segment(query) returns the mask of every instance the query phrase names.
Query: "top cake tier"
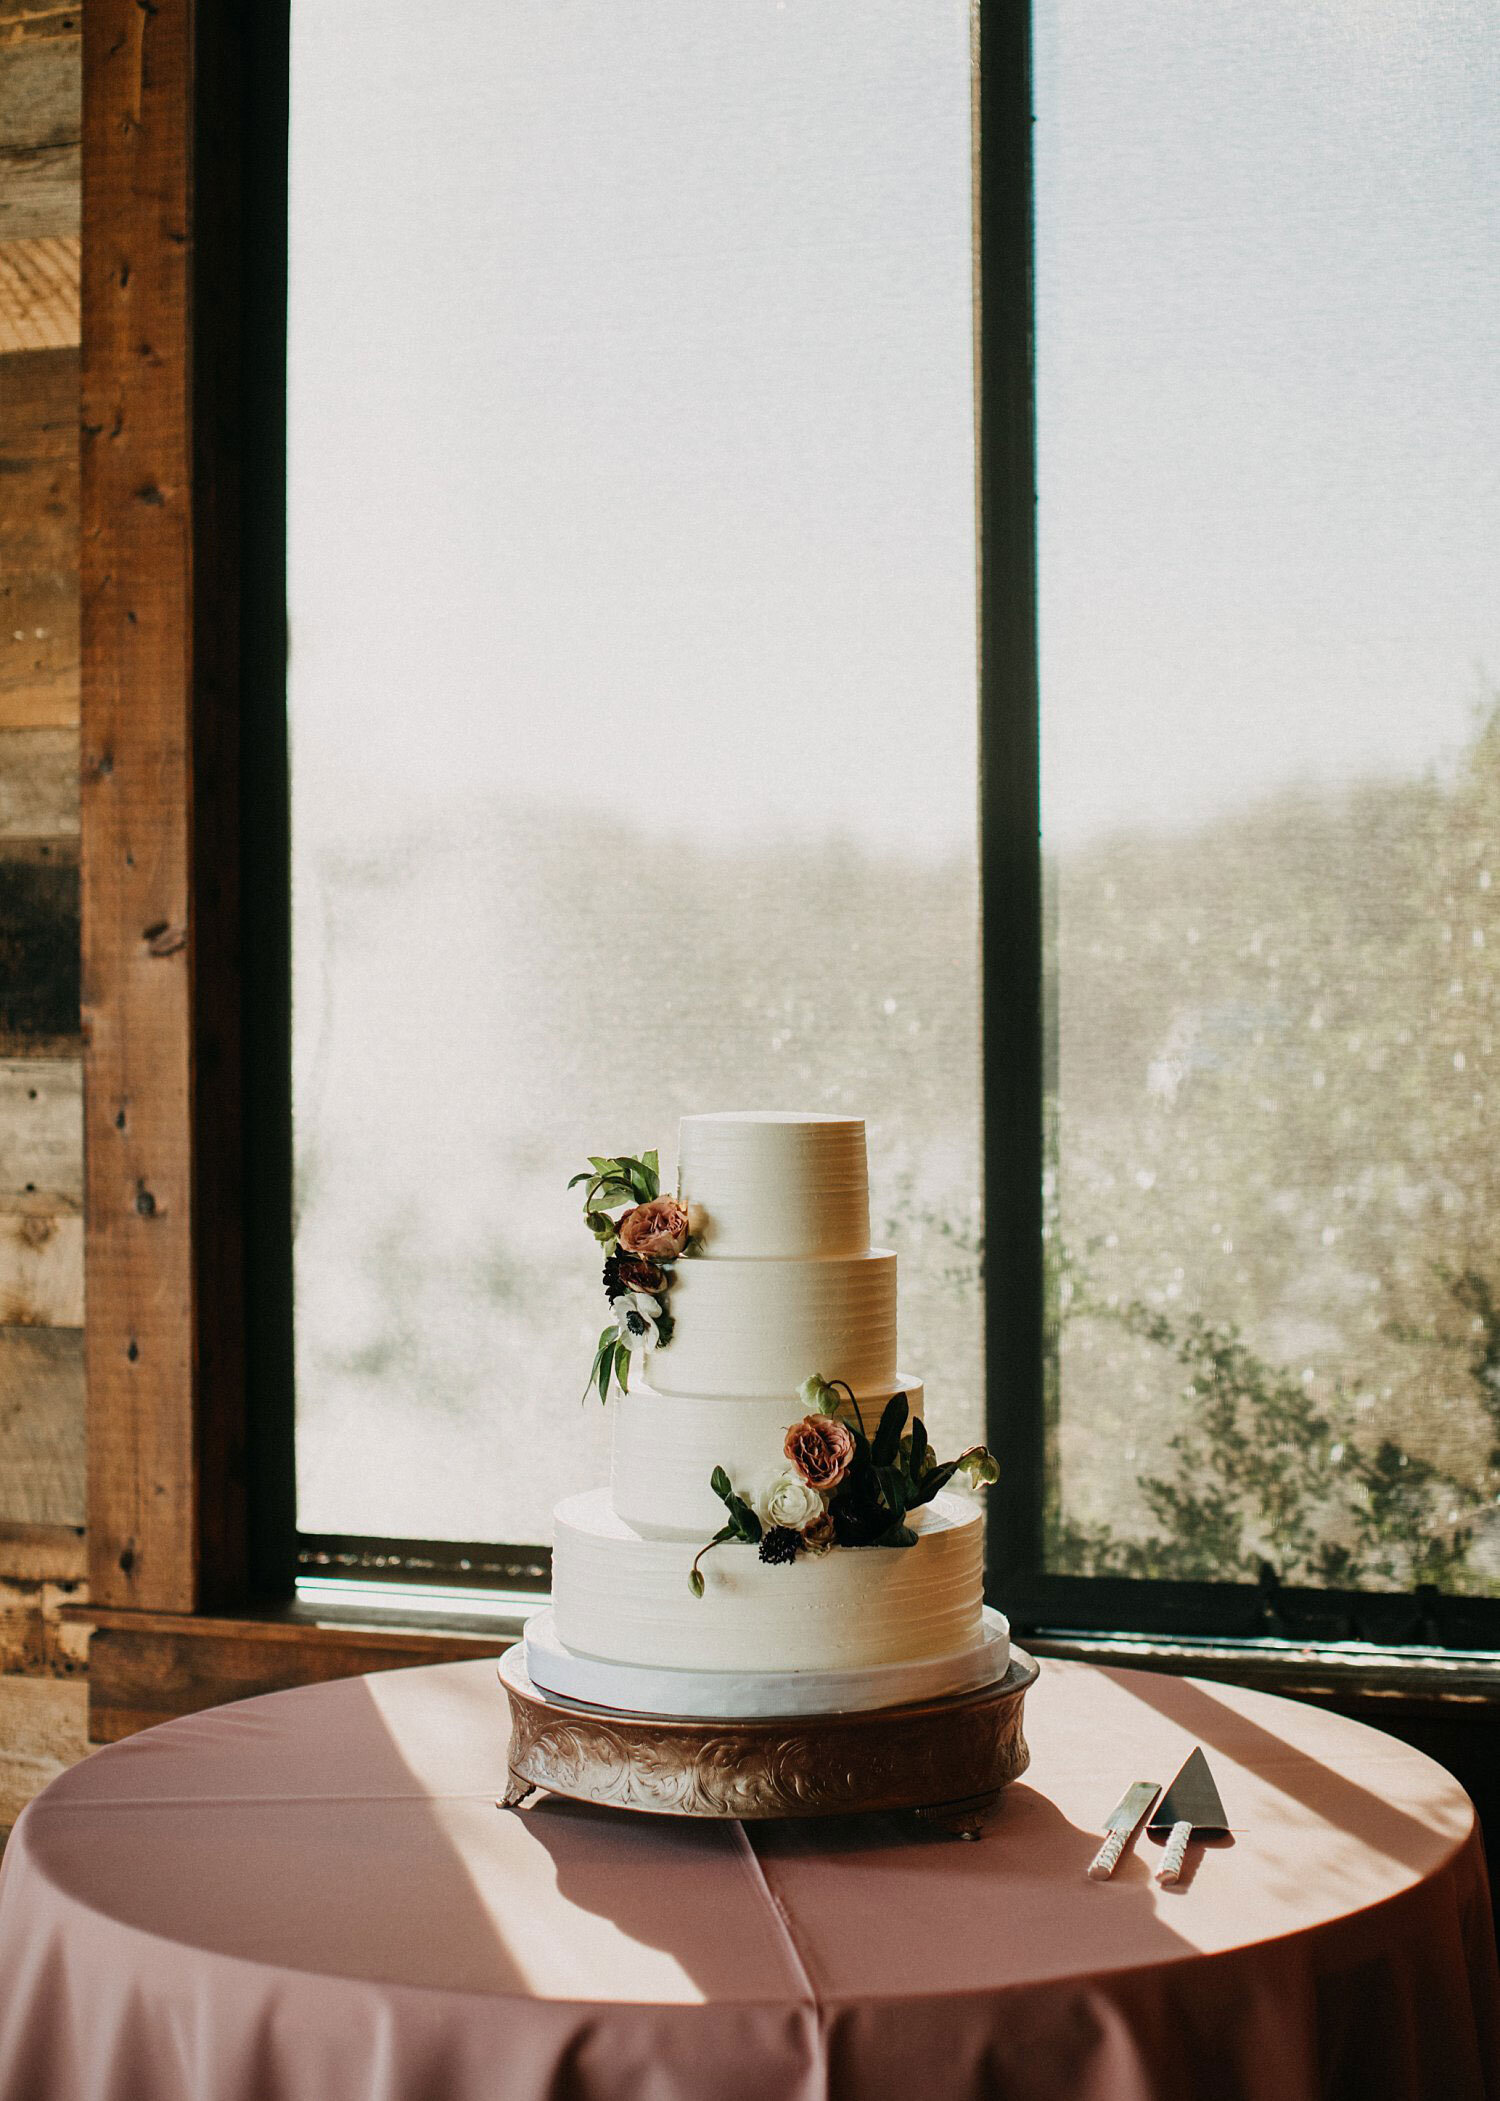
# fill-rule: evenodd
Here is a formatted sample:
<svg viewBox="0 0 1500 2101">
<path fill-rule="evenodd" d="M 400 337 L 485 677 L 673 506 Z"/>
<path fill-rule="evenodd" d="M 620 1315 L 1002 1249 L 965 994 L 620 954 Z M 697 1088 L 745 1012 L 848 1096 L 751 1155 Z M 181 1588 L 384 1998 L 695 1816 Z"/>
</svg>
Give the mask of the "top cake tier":
<svg viewBox="0 0 1500 2101">
<path fill-rule="evenodd" d="M 864 1122 L 857 1118 L 777 1112 L 742 1112 L 691 1116 L 681 1119 L 678 1194 L 691 1211 L 703 1256 L 738 1258 L 836 1257 L 863 1254 L 870 1244 L 867 1165 Z"/>
</svg>

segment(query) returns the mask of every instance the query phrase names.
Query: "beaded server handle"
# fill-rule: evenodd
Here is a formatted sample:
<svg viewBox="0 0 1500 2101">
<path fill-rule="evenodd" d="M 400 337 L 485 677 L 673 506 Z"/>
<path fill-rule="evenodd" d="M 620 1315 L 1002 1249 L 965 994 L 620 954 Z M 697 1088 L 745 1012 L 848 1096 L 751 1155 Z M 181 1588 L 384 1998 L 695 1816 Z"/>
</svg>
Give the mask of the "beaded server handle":
<svg viewBox="0 0 1500 2101">
<path fill-rule="evenodd" d="M 1087 1870 L 1088 1878 L 1097 1880 L 1108 1879 L 1112 1874 L 1123 1852 L 1128 1833 L 1117 1829 L 1109 1833 L 1091 1862 Z"/>
<path fill-rule="evenodd" d="M 1176 1883 L 1181 1875 L 1187 1846 L 1192 1834 L 1193 1826 L 1188 1822 L 1178 1822 L 1171 1829 L 1162 1863 L 1157 1872 L 1156 1880 L 1162 1884 Z"/>
</svg>

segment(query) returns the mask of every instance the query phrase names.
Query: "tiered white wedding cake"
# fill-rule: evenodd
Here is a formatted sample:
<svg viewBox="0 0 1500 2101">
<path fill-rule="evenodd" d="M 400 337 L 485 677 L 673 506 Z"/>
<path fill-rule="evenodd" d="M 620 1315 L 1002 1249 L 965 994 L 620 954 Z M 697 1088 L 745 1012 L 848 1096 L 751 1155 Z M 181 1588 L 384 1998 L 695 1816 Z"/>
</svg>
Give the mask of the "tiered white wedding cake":
<svg viewBox="0 0 1500 2101">
<path fill-rule="evenodd" d="M 656 1195 L 656 1160 L 592 1160 L 584 1206 L 604 1256 L 612 1322 L 601 1337 L 592 1386 L 614 1395 L 612 1487 L 568 1497 L 556 1507 L 552 1608 L 527 1627 L 527 1667 L 534 1684 L 566 1697 L 648 1713 L 743 1715 L 872 1708 L 972 1688 L 1004 1675 L 1009 1651 L 1004 1620 L 983 1607 L 983 1518 L 978 1500 L 946 1488 L 961 1468 L 980 1481 L 993 1476 L 982 1447 L 939 1467 L 920 1420 L 921 1384 L 896 1370 L 896 1256 L 871 1247 L 864 1123 L 837 1116 L 743 1113 L 686 1117 L 681 1124 L 677 1199 Z"/>
</svg>

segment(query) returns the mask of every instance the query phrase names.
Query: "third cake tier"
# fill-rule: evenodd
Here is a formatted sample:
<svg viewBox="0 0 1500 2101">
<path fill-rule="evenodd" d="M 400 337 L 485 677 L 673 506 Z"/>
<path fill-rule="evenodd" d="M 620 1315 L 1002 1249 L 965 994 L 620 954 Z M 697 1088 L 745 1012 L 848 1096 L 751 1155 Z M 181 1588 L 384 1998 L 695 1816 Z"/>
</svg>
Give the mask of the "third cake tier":
<svg viewBox="0 0 1500 2101">
<path fill-rule="evenodd" d="M 896 1379 L 897 1262 L 893 1253 L 868 1249 L 858 1255 L 809 1259 L 696 1259 L 678 1263 L 670 1296 L 675 1331 L 669 1345 L 651 1353 L 649 1382 L 660 1394 L 707 1396 L 795 1396 L 799 1386 L 813 1372 L 846 1381 L 857 1390 L 894 1390 Z"/>
</svg>

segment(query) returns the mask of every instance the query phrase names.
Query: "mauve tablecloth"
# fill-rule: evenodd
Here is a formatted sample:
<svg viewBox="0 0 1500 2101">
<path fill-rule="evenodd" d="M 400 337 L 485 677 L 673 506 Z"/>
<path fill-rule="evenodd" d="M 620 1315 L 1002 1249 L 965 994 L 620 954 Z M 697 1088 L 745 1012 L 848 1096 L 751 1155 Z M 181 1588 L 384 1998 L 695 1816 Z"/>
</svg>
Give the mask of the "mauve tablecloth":
<svg viewBox="0 0 1500 2101">
<path fill-rule="evenodd" d="M 720 1826 L 545 1803 L 524 1813 L 500 1812 L 506 1713 L 490 1662 L 396 1672 L 259 1698 L 169 1724 L 97 1754 L 56 1781 L 20 1818 L 0 1872 L 0 2095 L 7 2101 L 642 2101 L 981 2101 L 1299 2101 L 1315 2096 L 1457 2101 L 1499 2094 L 1500 1991 L 1482 1853 L 1467 1796 L 1439 1767 L 1377 1732 L 1298 1704 L 1198 1682 L 1049 1662 L 1027 1702 L 1033 1764 L 981 1844 L 961 1844 L 901 1826 Z M 1101 1817 L 1132 1778 L 1169 1779 L 1195 1741 L 1205 1745 L 1237 1833 L 1173 1891 L 1156 1887 L 1144 1838 L 1107 1885 L 1085 1881 Z"/>
</svg>

